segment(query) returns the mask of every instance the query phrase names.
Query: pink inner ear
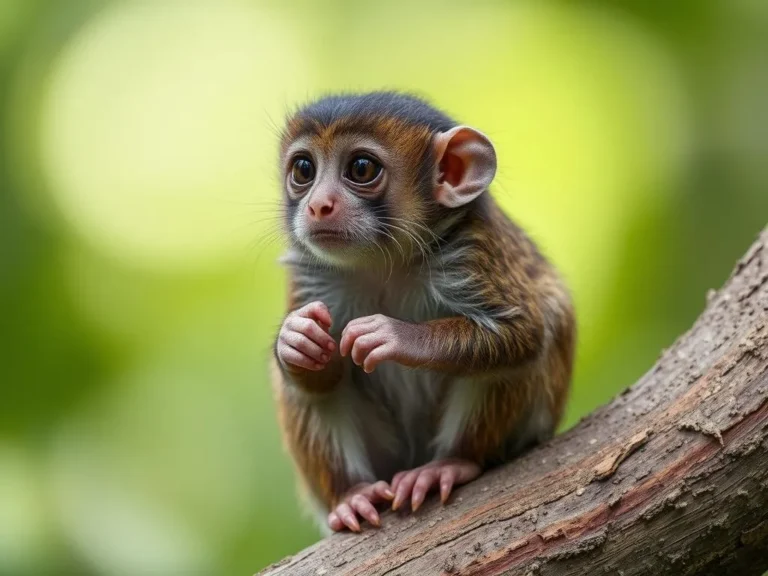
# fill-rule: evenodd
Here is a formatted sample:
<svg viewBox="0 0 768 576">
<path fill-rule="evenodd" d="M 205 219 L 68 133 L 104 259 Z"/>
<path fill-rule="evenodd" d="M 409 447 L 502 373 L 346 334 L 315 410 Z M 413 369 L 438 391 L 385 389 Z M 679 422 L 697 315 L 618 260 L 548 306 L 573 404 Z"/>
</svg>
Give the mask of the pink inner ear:
<svg viewBox="0 0 768 576">
<path fill-rule="evenodd" d="M 445 182 L 452 186 L 457 186 L 461 181 L 464 176 L 465 168 L 464 163 L 460 157 L 454 154 L 447 152 L 440 163 L 441 176 L 439 180 L 441 183 Z"/>
<path fill-rule="evenodd" d="M 457 126 L 446 132 L 440 133 L 435 137 L 435 152 L 439 160 L 436 188 L 434 192 L 436 201 L 449 209 L 464 205 L 476 198 L 487 189 L 494 177 L 496 168 L 496 156 L 492 145 L 486 136 L 471 128 L 464 126 Z"/>
</svg>

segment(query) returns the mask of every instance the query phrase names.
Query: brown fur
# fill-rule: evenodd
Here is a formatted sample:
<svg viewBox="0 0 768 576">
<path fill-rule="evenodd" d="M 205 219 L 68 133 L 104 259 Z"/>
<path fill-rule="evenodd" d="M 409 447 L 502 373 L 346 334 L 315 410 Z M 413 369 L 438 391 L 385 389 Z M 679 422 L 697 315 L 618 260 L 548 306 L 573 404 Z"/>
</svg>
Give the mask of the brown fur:
<svg viewBox="0 0 768 576">
<path fill-rule="evenodd" d="M 476 290 L 491 309 L 516 307 L 520 309 L 520 315 L 500 324 L 498 333 L 492 332 L 463 317 L 446 318 L 430 322 L 431 350 L 441 350 L 427 365 L 446 371 L 467 374 L 486 373 L 502 370 L 502 374 L 482 383 L 485 389 L 480 406 L 476 407 L 459 445 L 458 454 L 484 465 L 505 458 L 505 444 L 524 420 L 536 399 L 536 392 L 543 391 L 555 426 L 561 419 L 570 384 L 575 342 L 575 320 L 569 295 L 554 270 L 525 235 L 507 219 L 495 204 L 488 202 L 486 218 L 470 218 L 464 230 L 472 248 L 466 260 L 469 274 L 477 275 Z M 503 367 L 514 368 L 511 372 L 503 373 Z"/>
<path fill-rule="evenodd" d="M 330 153 L 341 140 L 363 134 L 374 137 L 396 160 L 396 171 L 404 178 L 388 191 L 387 206 L 393 215 L 412 223 L 408 232 L 427 242 L 445 233 L 447 245 L 465 249 L 459 261 L 446 264 L 457 277 L 471 279 L 472 296 L 479 300 L 478 310 L 492 319 L 492 328 L 467 316 L 453 315 L 418 323 L 409 318 L 400 318 L 414 351 L 400 363 L 468 380 L 466 385 L 482 387 L 478 402 L 466 409 L 470 412 L 452 454 L 487 466 L 510 457 L 530 443 L 541 439 L 541 435 L 527 439 L 531 414 L 544 409 L 551 420 L 547 428 L 550 434 L 562 416 L 571 377 L 575 340 L 575 319 L 569 294 L 554 269 L 525 234 L 507 218 L 487 193 L 463 209 L 448 210 L 436 205 L 427 189 L 434 173 L 433 131 L 424 126 L 393 117 L 371 114 L 361 118 L 342 117 L 328 124 L 298 114 L 287 122 L 281 149 L 284 158 L 289 145 L 301 136 L 309 139 L 310 148 Z M 356 480 L 344 475 L 341 455 L 330 438 L 317 427 L 315 404 L 340 384 L 345 360 L 336 353 L 326 368 L 320 372 L 302 371 L 289 374 L 276 364 L 274 380 L 280 420 L 286 444 L 310 492 L 327 507 L 333 506 Z M 419 274 L 423 258 L 411 243 L 400 265 Z M 297 298 L 296 278 L 291 276 L 289 310 L 293 310 L 307 303 Z M 441 419 L 440 408 L 427 416 L 436 428 Z M 382 262 L 369 259 L 368 274 L 381 268 Z M 436 407 L 446 406 L 445 390 L 439 391 Z M 334 326 L 331 333 L 337 341 L 343 326 Z M 396 235 L 397 240 L 408 247 L 408 235 Z M 444 222 L 453 222 L 449 230 L 440 229 Z"/>
<path fill-rule="evenodd" d="M 303 484 L 302 488 L 308 491 L 318 500 L 329 505 L 335 503 L 339 496 L 345 489 L 343 482 L 338 473 L 341 467 L 338 461 L 338 455 L 332 453 L 330 440 L 317 434 L 317 430 L 313 429 L 309 406 L 296 397 L 291 398 L 290 389 L 284 385 L 283 376 L 276 360 L 273 360 L 273 373 L 274 391 L 278 406 L 278 423 L 283 431 L 284 447 L 292 454 Z"/>
</svg>

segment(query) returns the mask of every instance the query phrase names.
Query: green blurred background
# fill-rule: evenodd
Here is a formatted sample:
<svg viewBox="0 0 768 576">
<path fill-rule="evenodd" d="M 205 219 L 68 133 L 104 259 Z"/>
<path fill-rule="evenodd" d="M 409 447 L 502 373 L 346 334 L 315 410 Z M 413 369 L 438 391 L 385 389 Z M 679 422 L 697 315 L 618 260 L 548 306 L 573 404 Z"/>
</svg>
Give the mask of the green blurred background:
<svg viewBox="0 0 768 576">
<path fill-rule="evenodd" d="M 276 134 L 286 110 L 328 90 L 402 88 L 424 94 L 458 118 L 488 133 L 498 147 L 501 169 L 493 192 L 508 212 L 527 228 L 562 270 L 574 292 L 581 327 L 576 376 L 565 428 L 636 379 L 703 309 L 707 288 L 719 287 L 768 217 L 768 7 L 766 0 L 419 2 L 337 2 L 0 0 L 0 575 L 248 574 L 315 541 L 319 536 L 296 502 L 291 468 L 279 442 L 266 367 L 271 340 L 281 320 L 285 282 L 278 258 Z"/>
</svg>

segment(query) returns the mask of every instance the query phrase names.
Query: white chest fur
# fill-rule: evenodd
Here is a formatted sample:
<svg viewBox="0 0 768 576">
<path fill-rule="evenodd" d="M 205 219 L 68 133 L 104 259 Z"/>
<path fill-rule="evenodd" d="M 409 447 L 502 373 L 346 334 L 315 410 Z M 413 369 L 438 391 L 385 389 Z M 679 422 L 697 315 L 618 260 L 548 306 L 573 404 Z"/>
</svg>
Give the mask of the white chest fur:
<svg viewBox="0 0 768 576">
<path fill-rule="evenodd" d="M 389 479 L 395 472 L 422 464 L 432 459 L 441 447 L 435 444 L 439 437 L 442 444 L 453 439 L 437 431 L 440 421 L 437 412 L 441 394 L 451 389 L 451 379 L 431 371 L 410 369 L 390 362 L 382 363 L 373 374 L 366 374 L 347 357 L 342 383 L 330 394 L 317 403 L 316 408 L 345 464 L 348 475 L 354 480 Z M 301 304 L 319 300 L 329 307 L 333 321 L 331 332 L 337 340 L 349 320 L 375 314 L 382 314 L 410 322 L 423 322 L 451 315 L 435 296 L 427 270 L 397 275 L 344 276 L 339 274 L 303 272 L 296 277 L 296 290 Z"/>
</svg>

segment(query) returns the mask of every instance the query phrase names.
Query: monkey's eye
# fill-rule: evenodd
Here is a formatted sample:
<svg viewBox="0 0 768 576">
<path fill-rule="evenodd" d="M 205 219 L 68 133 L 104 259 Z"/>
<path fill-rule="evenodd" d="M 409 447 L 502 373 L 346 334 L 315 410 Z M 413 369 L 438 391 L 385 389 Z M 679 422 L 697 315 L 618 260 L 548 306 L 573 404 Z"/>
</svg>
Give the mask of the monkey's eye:
<svg viewBox="0 0 768 576">
<path fill-rule="evenodd" d="M 363 185 L 369 184 L 375 180 L 382 171 L 382 167 L 378 162 L 371 158 L 366 156 L 357 156 L 351 160 L 344 176 L 354 183 Z"/>
<path fill-rule="evenodd" d="M 312 161 L 306 157 L 302 156 L 295 159 L 292 165 L 291 176 L 293 183 L 299 186 L 303 186 L 312 182 L 315 176 L 315 167 Z"/>
</svg>

